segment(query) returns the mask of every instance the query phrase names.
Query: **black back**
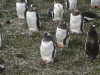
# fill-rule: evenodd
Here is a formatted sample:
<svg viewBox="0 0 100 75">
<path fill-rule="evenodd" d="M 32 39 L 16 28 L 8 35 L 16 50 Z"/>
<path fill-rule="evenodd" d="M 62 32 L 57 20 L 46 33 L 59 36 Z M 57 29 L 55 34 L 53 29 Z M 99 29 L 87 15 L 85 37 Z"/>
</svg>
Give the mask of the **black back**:
<svg viewBox="0 0 100 75">
<path fill-rule="evenodd" d="M 98 35 L 97 31 L 96 31 L 94 26 L 90 26 L 90 28 L 88 32 L 86 44 L 86 53 L 90 58 L 95 59 L 99 52 L 99 44 Z"/>
</svg>

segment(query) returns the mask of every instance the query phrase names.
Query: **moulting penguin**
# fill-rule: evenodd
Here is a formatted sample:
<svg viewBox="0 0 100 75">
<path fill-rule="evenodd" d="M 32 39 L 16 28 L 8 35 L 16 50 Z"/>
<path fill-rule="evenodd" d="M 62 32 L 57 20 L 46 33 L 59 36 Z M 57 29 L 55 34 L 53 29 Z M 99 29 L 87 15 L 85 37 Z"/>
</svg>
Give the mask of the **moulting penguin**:
<svg viewBox="0 0 100 75">
<path fill-rule="evenodd" d="M 19 19 L 25 19 L 25 16 L 27 8 L 27 4 L 25 0 L 16 0 L 16 7 L 17 15 Z"/>
<path fill-rule="evenodd" d="M 84 22 L 88 22 L 93 21 L 99 19 L 100 19 L 100 17 L 96 14 L 92 12 L 82 12 L 81 14 L 83 18 Z"/>
<path fill-rule="evenodd" d="M 77 9 L 73 9 L 70 15 L 70 29 L 71 33 L 74 33 L 78 35 L 83 34 L 84 30 L 83 32 L 83 27 L 84 25 L 82 16 L 78 10 Z"/>
<path fill-rule="evenodd" d="M 85 46 L 86 54 L 87 54 L 89 58 L 93 60 L 93 59 L 97 59 L 96 58 L 99 53 L 99 40 L 98 33 L 97 33 L 95 25 L 94 25 L 90 26 L 90 27 L 87 34 Z"/>
<path fill-rule="evenodd" d="M 56 30 L 56 34 L 57 46 L 62 47 L 68 47 L 70 39 L 70 33 L 69 28 L 64 21 L 60 21 L 58 26 Z"/>
<path fill-rule="evenodd" d="M 40 20 L 39 15 L 37 12 L 37 11 L 36 7 L 33 3 L 28 9 L 26 13 L 26 18 L 28 27 L 30 31 L 34 32 L 35 31 L 39 31 L 41 28 Z"/>
<path fill-rule="evenodd" d="M 45 33 L 44 32 L 43 37 L 40 48 L 40 52 L 42 59 L 45 63 L 49 63 L 54 61 L 55 56 L 56 52 L 56 48 L 55 43 L 52 37 L 49 33 Z"/>
<path fill-rule="evenodd" d="M 67 9 L 70 10 L 78 8 L 77 7 L 77 0 L 65 0 L 65 4 Z"/>
<path fill-rule="evenodd" d="M 63 14 L 64 12 L 63 5 L 59 3 L 55 2 L 54 3 L 53 16 L 53 21 L 58 21 L 63 20 Z"/>
</svg>

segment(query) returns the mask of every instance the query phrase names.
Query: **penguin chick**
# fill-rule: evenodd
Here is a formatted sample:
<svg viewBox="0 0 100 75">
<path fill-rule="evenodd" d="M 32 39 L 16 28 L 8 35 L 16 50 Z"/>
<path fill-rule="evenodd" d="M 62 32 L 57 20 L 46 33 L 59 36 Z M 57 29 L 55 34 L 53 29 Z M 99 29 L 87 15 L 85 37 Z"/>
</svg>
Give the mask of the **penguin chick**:
<svg viewBox="0 0 100 75">
<path fill-rule="evenodd" d="M 91 0 L 91 7 L 94 8 L 100 8 L 100 0 Z"/>
<path fill-rule="evenodd" d="M 63 20 L 63 14 L 64 12 L 63 5 L 59 3 L 54 3 L 53 16 L 54 14 L 53 19 L 53 21 L 58 21 Z"/>
<path fill-rule="evenodd" d="M 73 9 L 71 12 L 70 17 L 70 29 L 71 33 L 74 33 L 78 35 L 83 34 L 83 28 L 84 22 L 83 24 L 83 19 L 80 13 L 77 9 Z"/>
<path fill-rule="evenodd" d="M 53 62 L 54 58 L 55 58 L 56 50 L 54 41 L 52 37 L 49 33 L 44 33 L 43 37 L 40 48 L 40 52 L 42 59 L 45 63 L 48 63 Z"/>
<path fill-rule="evenodd" d="M 60 47 L 68 47 L 70 39 L 70 34 L 69 29 L 65 22 L 64 21 L 60 21 L 58 26 L 56 30 L 56 35 L 57 45 Z"/>
<path fill-rule="evenodd" d="M 81 14 L 83 18 L 84 22 L 88 22 L 93 21 L 99 19 L 100 19 L 100 17 L 94 13 L 92 12 L 82 12 Z"/>
<path fill-rule="evenodd" d="M 93 60 L 96 59 L 96 58 L 99 53 L 99 39 L 98 34 L 96 30 L 95 25 L 94 25 L 90 26 L 90 27 L 87 34 L 85 46 L 86 53 L 89 57 L 89 58 Z"/>
<path fill-rule="evenodd" d="M 26 0 L 16 0 L 16 7 L 17 15 L 19 19 L 25 19 L 25 16 L 27 8 L 26 9 L 27 6 L 25 5 L 27 5 L 25 1 Z"/>
<path fill-rule="evenodd" d="M 78 8 L 77 7 L 77 0 L 65 0 L 65 4 L 67 9 L 70 10 Z"/>
<path fill-rule="evenodd" d="M 40 30 L 41 28 L 40 20 L 39 15 L 36 10 L 36 7 L 33 3 L 28 9 L 28 11 L 26 13 L 26 19 L 29 30 L 33 32 L 36 31 Z"/>
</svg>

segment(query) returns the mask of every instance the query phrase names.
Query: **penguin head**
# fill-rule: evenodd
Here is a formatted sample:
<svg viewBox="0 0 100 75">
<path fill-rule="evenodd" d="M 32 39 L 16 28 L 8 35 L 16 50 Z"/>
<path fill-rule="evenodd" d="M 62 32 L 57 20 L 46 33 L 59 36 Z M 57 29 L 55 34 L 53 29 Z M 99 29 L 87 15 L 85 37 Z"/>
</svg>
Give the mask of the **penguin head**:
<svg viewBox="0 0 100 75">
<path fill-rule="evenodd" d="M 89 31 L 91 31 L 91 32 L 96 30 L 96 29 L 95 25 L 93 25 L 89 27 Z"/>
<path fill-rule="evenodd" d="M 52 35 L 51 37 L 50 33 L 46 32 L 43 34 L 43 41 L 47 42 L 52 41 Z"/>
<path fill-rule="evenodd" d="M 58 27 L 62 29 L 67 29 L 68 28 L 65 22 L 66 21 L 59 21 L 59 23 Z"/>
<path fill-rule="evenodd" d="M 35 4 L 31 4 L 31 7 L 34 12 L 36 9 L 36 5 Z"/>
<path fill-rule="evenodd" d="M 80 14 L 79 10 L 77 9 L 72 9 L 71 12 L 74 16 L 76 16 Z"/>
<path fill-rule="evenodd" d="M 26 1 L 24 0 L 16 0 L 16 2 L 23 3 Z"/>
</svg>

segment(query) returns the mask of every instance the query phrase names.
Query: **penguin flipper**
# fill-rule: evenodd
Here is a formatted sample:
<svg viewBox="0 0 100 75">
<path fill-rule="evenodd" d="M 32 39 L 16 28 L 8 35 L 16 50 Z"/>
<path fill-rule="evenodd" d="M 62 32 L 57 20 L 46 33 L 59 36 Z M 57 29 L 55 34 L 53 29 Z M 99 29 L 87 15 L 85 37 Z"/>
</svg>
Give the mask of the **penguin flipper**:
<svg viewBox="0 0 100 75">
<path fill-rule="evenodd" d="M 36 24 L 37 22 L 37 28 L 40 30 L 41 29 L 40 22 L 39 16 L 40 15 L 36 14 L 37 20 Z"/>
</svg>

